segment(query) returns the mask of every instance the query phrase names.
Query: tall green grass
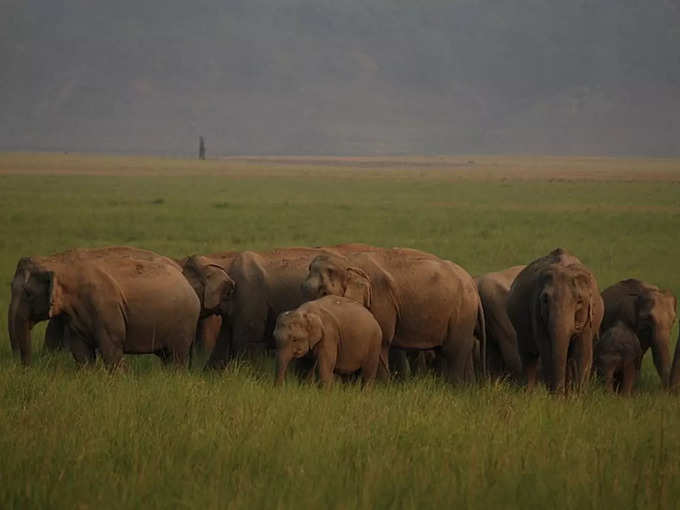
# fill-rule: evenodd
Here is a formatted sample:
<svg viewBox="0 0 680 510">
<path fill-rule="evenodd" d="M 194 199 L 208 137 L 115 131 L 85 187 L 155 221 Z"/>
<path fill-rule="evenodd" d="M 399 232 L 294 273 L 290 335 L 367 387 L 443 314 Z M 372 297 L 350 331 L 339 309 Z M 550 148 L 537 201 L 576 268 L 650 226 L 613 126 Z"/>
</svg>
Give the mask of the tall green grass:
<svg viewBox="0 0 680 510">
<path fill-rule="evenodd" d="M 676 508 L 680 493 L 680 408 L 677 398 L 662 393 L 650 359 L 646 360 L 638 391 L 630 400 L 608 395 L 595 385 L 579 398 L 553 398 L 541 389 L 531 394 L 505 384 L 456 388 L 430 377 L 383 385 L 363 393 L 357 385 L 339 385 L 327 392 L 289 380 L 285 388 L 272 388 L 272 362 L 235 365 L 222 374 L 204 374 L 197 365 L 189 372 L 165 371 L 153 357 L 129 358 L 129 371 L 111 376 L 101 367 L 77 371 L 68 353 L 37 356 L 33 367 L 23 368 L 10 355 L 5 312 L 0 315 L 0 508 L 136 508 L 181 507 L 238 508 L 328 507 L 339 508 L 414 507 L 521 508 Z M 0 175 L 0 285 L 0 311 L 9 303 L 9 283 L 20 255 L 47 254 L 72 247 L 130 244 L 173 256 L 224 250 L 356 242 L 420 248 L 454 260 L 475 274 L 529 261 L 557 246 L 569 248 L 594 270 L 602 288 L 622 278 L 637 276 L 680 293 L 680 274 L 673 268 L 679 258 L 680 185 L 674 182 L 616 180 L 616 161 L 606 162 L 611 181 L 526 179 L 450 179 L 435 172 L 393 173 L 390 168 L 369 173 L 307 169 L 267 172 L 267 163 L 247 163 L 255 170 L 222 175 L 181 175 L 182 163 L 149 159 L 46 156 L 40 160 L 46 172 L 98 166 L 155 169 L 173 176 Z M 21 157 L 0 156 L 0 168 L 20 167 Z M 621 168 L 644 167 L 645 161 L 620 160 Z M 568 174 L 570 159 L 551 162 Z M 34 345 L 40 346 L 43 325 L 34 331 Z"/>
</svg>

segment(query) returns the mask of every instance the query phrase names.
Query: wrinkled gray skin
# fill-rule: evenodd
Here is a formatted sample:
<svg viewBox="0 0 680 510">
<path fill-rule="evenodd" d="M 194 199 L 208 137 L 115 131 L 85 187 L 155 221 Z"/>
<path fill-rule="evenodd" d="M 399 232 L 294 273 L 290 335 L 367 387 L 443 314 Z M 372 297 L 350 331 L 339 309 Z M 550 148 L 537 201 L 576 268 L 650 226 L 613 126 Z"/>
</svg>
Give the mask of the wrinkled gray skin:
<svg viewBox="0 0 680 510">
<path fill-rule="evenodd" d="M 557 249 L 546 256 L 535 260 L 517 275 L 511 287 L 507 302 L 507 311 L 517 335 L 518 348 L 527 384 L 532 389 L 536 381 L 539 358 L 543 369 L 543 376 L 552 392 L 565 393 L 572 387 L 579 390 L 586 382 L 592 368 L 593 344 L 598 334 L 604 311 L 604 307 L 594 275 L 574 256 L 562 249 Z"/>
<path fill-rule="evenodd" d="M 487 342 L 486 362 L 489 375 L 495 378 L 510 377 L 516 380 L 521 380 L 522 368 L 517 343 L 516 333 L 507 312 L 507 298 L 512 284 L 516 277 L 526 266 L 518 265 L 501 271 L 488 273 L 477 277 L 475 280 L 484 311 L 485 319 Z"/>
<path fill-rule="evenodd" d="M 602 332 L 600 339 L 596 342 L 594 350 L 594 367 L 599 377 L 603 380 L 608 391 L 617 392 L 627 396 L 631 394 L 635 382 L 639 376 L 642 358 L 642 351 L 638 337 L 628 326 L 621 322 L 617 322 L 611 327 Z"/>
<path fill-rule="evenodd" d="M 440 259 L 431 254 L 413 250 L 396 248 L 366 253 L 356 253 L 346 256 L 320 255 L 313 260 L 302 286 L 306 295 L 313 299 L 328 295 L 343 296 L 361 303 L 371 311 L 380 325 L 383 335 L 383 358 L 387 359 L 389 347 L 422 351 L 436 349 L 446 359 L 448 376 L 452 382 L 468 381 L 466 369 L 474 358 L 475 342 L 474 330 L 484 331 L 483 311 L 474 282 L 467 272 L 452 262 Z"/>
<path fill-rule="evenodd" d="M 8 321 L 10 339 L 13 350 L 18 351 L 24 364 L 31 362 L 31 329 L 35 323 L 59 316 L 64 325 L 64 337 L 77 363 L 85 364 L 94 362 L 98 350 L 108 368 L 113 369 L 119 365 L 125 353 L 154 353 L 167 362 L 183 365 L 188 362 L 200 309 L 199 300 L 174 261 L 148 251 L 125 247 L 112 247 L 93 250 L 73 250 L 47 257 L 26 257 L 19 261 L 12 283 L 12 293 Z"/>
<path fill-rule="evenodd" d="M 315 256 L 326 253 L 342 253 L 375 248 L 361 244 L 346 244 L 320 248 L 297 247 L 277 249 L 263 252 L 245 251 L 201 256 L 202 261 L 220 268 L 227 273 L 234 283 L 235 289 L 227 308 L 221 316 L 219 334 L 216 339 L 210 338 L 210 333 L 215 331 L 217 319 L 208 317 L 202 320 L 199 329 L 202 343 L 215 344 L 205 368 L 222 370 L 230 359 L 246 354 L 274 348 L 273 330 L 277 316 L 281 313 L 295 308 L 306 301 L 300 289 L 300 283 L 306 274 L 308 265 Z"/>
<path fill-rule="evenodd" d="M 660 289 L 655 286 L 636 279 L 629 279 L 617 283 L 609 287 L 602 292 L 602 296 L 605 306 L 605 312 L 600 331 L 605 331 L 619 321 L 635 332 L 639 339 L 643 357 L 651 346 L 655 366 L 664 386 L 668 386 L 671 369 L 670 347 L 671 331 L 676 318 L 677 300 L 670 291 Z"/>
<path fill-rule="evenodd" d="M 277 384 L 283 384 L 288 365 L 291 360 L 301 358 L 309 354 L 315 359 L 322 385 L 328 388 L 333 382 L 335 374 L 349 374 L 361 370 L 362 386 L 369 386 L 373 383 L 379 366 L 382 344 L 382 333 L 380 327 L 371 313 L 359 303 L 343 297 L 327 296 L 307 303 L 294 310 L 283 313 L 278 317 L 273 335 L 276 343 L 277 353 Z"/>
</svg>

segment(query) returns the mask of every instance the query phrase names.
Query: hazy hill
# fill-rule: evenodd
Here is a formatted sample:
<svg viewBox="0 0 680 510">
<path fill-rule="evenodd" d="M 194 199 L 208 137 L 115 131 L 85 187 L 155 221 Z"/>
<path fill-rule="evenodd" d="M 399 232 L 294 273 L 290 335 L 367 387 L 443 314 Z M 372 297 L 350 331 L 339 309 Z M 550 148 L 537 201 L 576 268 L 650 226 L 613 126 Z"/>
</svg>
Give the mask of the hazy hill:
<svg viewBox="0 0 680 510">
<path fill-rule="evenodd" d="M 567 2 L 555 0 L 430 0 L 419 5 L 411 1 L 249 0 L 238 1 L 120 0 L 113 2 L 90 0 L 2 0 L 0 22 L 0 149 L 45 149 L 190 154 L 196 151 L 198 134 L 206 136 L 209 156 L 228 154 L 334 154 L 527 152 L 531 153 L 680 155 L 680 1 L 587 0 Z"/>
</svg>

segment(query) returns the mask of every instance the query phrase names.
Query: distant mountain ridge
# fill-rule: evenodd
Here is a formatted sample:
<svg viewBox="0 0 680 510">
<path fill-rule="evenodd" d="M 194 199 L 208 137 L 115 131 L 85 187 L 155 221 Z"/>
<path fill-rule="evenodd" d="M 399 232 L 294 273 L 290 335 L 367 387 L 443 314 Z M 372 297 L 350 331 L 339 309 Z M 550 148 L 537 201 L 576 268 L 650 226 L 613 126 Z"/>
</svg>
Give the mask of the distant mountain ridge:
<svg viewBox="0 0 680 510">
<path fill-rule="evenodd" d="M 570 2 L 528 0 L 428 1 L 422 5 L 386 0 L 332 2 L 328 0 L 159 1 L 63 1 L 11 0 L 4 2 L 0 26 L 0 56 L 5 67 L 0 75 L 0 148 L 151 153 L 189 155 L 196 151 L 199 134 L 207 138 L 208 156 L 242 154 L 400 154 L 527 153 L 680 156 L 680 1 L 589 0 Z"/>
</svg>

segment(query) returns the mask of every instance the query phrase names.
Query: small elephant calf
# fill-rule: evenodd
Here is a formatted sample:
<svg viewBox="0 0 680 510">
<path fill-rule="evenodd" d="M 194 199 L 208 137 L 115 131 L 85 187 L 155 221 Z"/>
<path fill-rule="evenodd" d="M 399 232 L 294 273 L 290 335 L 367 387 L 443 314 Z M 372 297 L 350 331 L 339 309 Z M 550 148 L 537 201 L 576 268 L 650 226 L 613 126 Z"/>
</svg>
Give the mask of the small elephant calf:
<svg viewBox="0 0 680 510">
<path fill-rule="evenodd" d="M 608 390 L 620 392 L 624 395 L 630 395 L 634 384 L 640 372 L 642 353 L 640 342 L 635 332 L 621 322 L 617 322 L 614 326 L 606 330 L 595 346 L 594 355 L 594 366 L 599 376 L 603 379 Z"/>
<path fill-rule="evenodd" d="M 302 357 L 310 353 L 316 360 L 322 385 L 326 387 L 331 385 L 334 379 L 334 374 L 348 374 L 361 370 L 362 386 L 372 385 L 380 362 L 387 364 L 381 357 L 382 335 L 381 328 L 369 310 L 360 304 L 347 298 L 335 296 L 327 296 L 305 303 L 293 311 L 284 312 L 278 316 L 274 332 L 277 349 L 277 385 L 284 381 L 287 366 L 292 359 Z"/>
</svg>

